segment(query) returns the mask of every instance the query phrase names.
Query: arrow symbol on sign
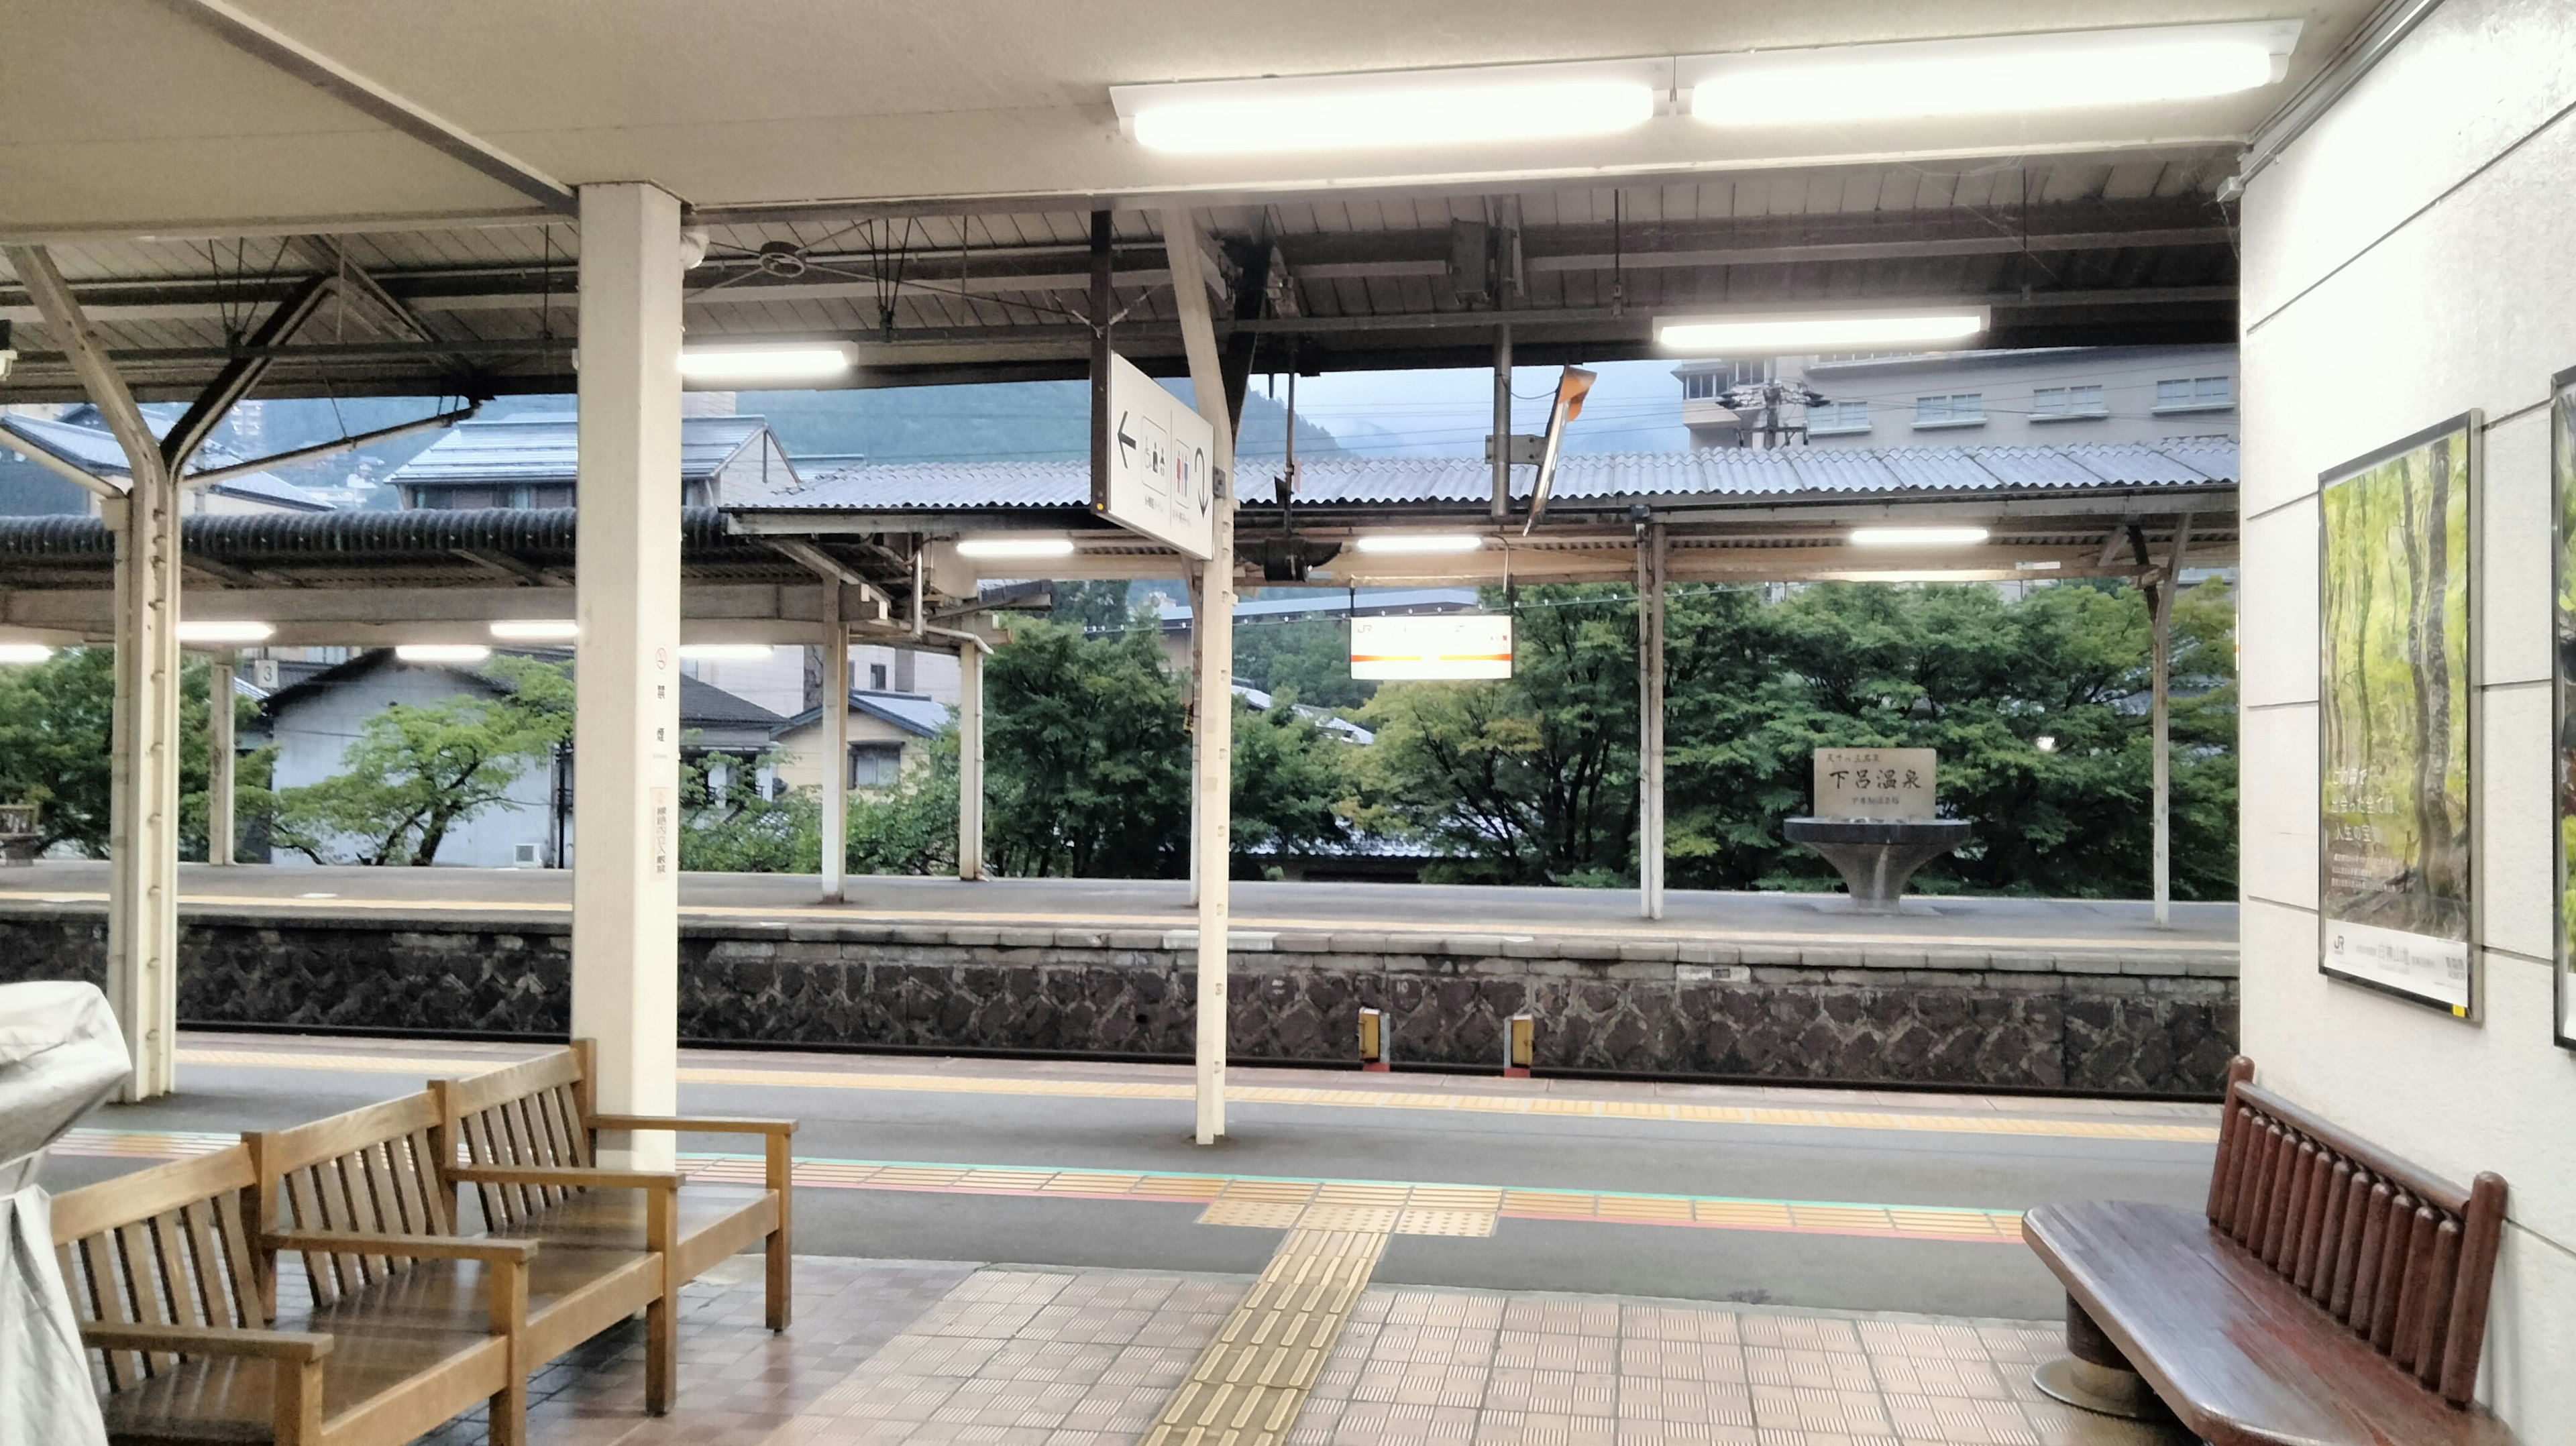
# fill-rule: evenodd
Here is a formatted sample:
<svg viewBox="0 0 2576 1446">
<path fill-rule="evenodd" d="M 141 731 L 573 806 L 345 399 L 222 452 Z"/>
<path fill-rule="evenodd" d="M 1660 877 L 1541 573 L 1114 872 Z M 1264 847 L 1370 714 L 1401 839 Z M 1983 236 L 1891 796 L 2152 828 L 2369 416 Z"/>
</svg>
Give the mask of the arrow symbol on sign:
<svg viewBox="0 0 2576 1446">
<path fill-rule="evenodd" d="M 1135 439 L 1127 434 L 1127 421 L 1128 413 L 1122 412 L 1114 434 L 1123 451 L 1122 464 L 1133 467 L 1133 450 L 1137 444 Z"/>
</svg>

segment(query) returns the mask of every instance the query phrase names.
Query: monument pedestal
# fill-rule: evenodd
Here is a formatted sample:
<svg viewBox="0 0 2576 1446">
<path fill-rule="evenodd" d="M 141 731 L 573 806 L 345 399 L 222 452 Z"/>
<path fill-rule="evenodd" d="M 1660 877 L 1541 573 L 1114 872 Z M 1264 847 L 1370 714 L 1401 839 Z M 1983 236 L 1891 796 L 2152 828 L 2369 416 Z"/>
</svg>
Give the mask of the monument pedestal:
<svg viewBox="0 0 2576 1446">
<path fill-rule="evenodd" d="M 1896 914 L 1908 880 L 1920 866 L 1968 842 L 1971 826 L 1967 820 L 1945 819 L 1912 821 L 1793 818 L 1783 821 L 1784 836 L 1811 849 L 1831 863 L 1843 877 L 1858 913 Z"/>
</svg>

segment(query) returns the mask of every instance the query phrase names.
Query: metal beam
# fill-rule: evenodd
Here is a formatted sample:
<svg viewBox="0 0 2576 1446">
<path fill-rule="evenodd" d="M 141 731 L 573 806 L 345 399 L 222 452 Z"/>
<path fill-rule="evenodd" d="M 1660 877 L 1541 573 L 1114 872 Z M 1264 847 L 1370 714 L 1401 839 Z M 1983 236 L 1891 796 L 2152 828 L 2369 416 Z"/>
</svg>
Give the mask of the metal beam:
<svg viewBox="0 0 2576 1446">
<path fill-rule="evenodd" d="M 563 215 L 577 214 L 573 191 L 539 170 L 223 0 L 161 0 L 165 8 L 239 50 L 321 90 L 357 110 Z"/>
<path fill-rule="evenodd" d="M 229 478 L 334 455 L 427 430 L 442 429 L 472 418 L 479 412 L 480 402 L 466 407 L 428 417 L 248 461 L 186 474 L 181 478 L 182 486 L 193 487 L 215 483 Z"/>
<path fill-rule="evenodd" d="M 273 357 L 263 354 L 240 355 L 225 365 L 163 438 L 160 449 L 164 467 L 178 475 L 236 403 L 249 394 L 273 363 Z M 263 349 L 282 346 L 308 321 L 337 286 L 336 278 L 326 274 L 307 278 L 276 305 L 248 339 L 248 345 Z"/>
<path fill-rule="evenodd" d="M 4 428 L 0 428 L 0 444 L 18 453 L 37 465 L 57 474 L 102 498 L 122 498 L 125 494 L 124 488 L 107 478 L 89 472 L 33 442 L 23 438 Z"/>
</svg>

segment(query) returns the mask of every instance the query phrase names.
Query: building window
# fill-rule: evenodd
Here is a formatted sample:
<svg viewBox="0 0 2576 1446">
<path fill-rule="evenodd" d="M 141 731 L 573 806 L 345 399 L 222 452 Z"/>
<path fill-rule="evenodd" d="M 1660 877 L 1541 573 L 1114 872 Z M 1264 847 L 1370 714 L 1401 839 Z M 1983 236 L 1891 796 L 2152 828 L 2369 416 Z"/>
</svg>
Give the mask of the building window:
<svg viewBox="0 0 2576 1446">
<path fill-rule="evenodd" d="M 1918 397 L 1915 406 L 1914 427 L 1921 428 L 1958 427 L 1983 425 L 1985 418 L 1981 392 Z"/>
<path fill-rule="evenodd" d="M 549 484 L 536 486 L 531 489 L 531 506 L 541 509 L 556 509 L 569 508 L 574 505 L 574 490 L 572 486 Z"/>
<path fill-rule="evenodd" d="M 2161 380 L 2157 381 L 2154 411 L 2160 413 L 2227 409 L 2233 406 L 2232 378 L 2224 375 Z"/>
<path fill-rule="evenodd" d="M 2033 395 L 2032 420 L 2039 421 L 2106 417 L 2108 414 L 2101 385 L 2037 387 Z"/>
<path fill-rule="evenodd" d="M 1808 408 L 1808 430 L 1810 436 L 1867 433 L 1870 429 L 1869 404 L 1865 401 L 1819 403 Z"/>
<path fill-rule="evenodd" d="M 888 669 L 886 664 L 869 664 L 869 688 L 875 691 L 885 691 L 888 686 Z"/>
<path fill-rule="evenodd" d="M 899 744 L 855 743 L 850 745 L 848 786 L 852 788 L 882 788 L 894 786 L 899 780 L 901 761 L 901 749 Z"/>
<path fill-rule="evenodd" d="M 1709 399 L 1715 396 L 1717 388 L 1714 376 L 1706 374 L 1694 374 L 1683 377 L 1685 398 L 1690 400 Z"/>
</svg>

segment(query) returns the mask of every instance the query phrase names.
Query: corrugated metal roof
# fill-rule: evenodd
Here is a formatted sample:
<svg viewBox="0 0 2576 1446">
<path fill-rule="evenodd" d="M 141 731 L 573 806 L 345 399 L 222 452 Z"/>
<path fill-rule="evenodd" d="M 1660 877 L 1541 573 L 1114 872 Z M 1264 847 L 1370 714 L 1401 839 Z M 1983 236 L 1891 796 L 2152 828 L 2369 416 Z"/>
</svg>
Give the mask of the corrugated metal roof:
<svg viewBox="0 0 2576 1446">
<path fill-rule="evenodd" d="M 2056 446 L 1866 449 L 1714 449 L 1689 452 L 1573 455 L 1562 458 L 1552 495 L 1564 501 L 1671 496 L 1779 496 L 2235 484 L 2237 449 L 2231 441 L 2193 438 L 2174 442 Z M 934 511 L 1088 506 L 1088 464 L 1081 461 L 1049 462 L 865 464 L 822 472 L 797 488 L 734 504 L 747 510 Z M 1334 457 L 1302 463 L 1296 500 L 1300 506 L 1472 503 L 1491 497 L 1491 470 L 1477 458 Z M 1266 495 L 1257 465 L 1239 489 L 1248 497 Z M 1534 468 L 1514 468 L 1514 492 L 1526 496 Z"/>
<path fill-rule="evenodd" d="M 391 475 L 390 481 L 402 486 L 490 485 L 509 483 L 571 482 L 576 478 L 578 450 L 576 418 L 567 412 L 468 421 L 451 429 Z M 682 480 L 705 480 L 766 429 L 766 420 L 757 416 L 683 417 L 682 422 Z"/>
</svg>

